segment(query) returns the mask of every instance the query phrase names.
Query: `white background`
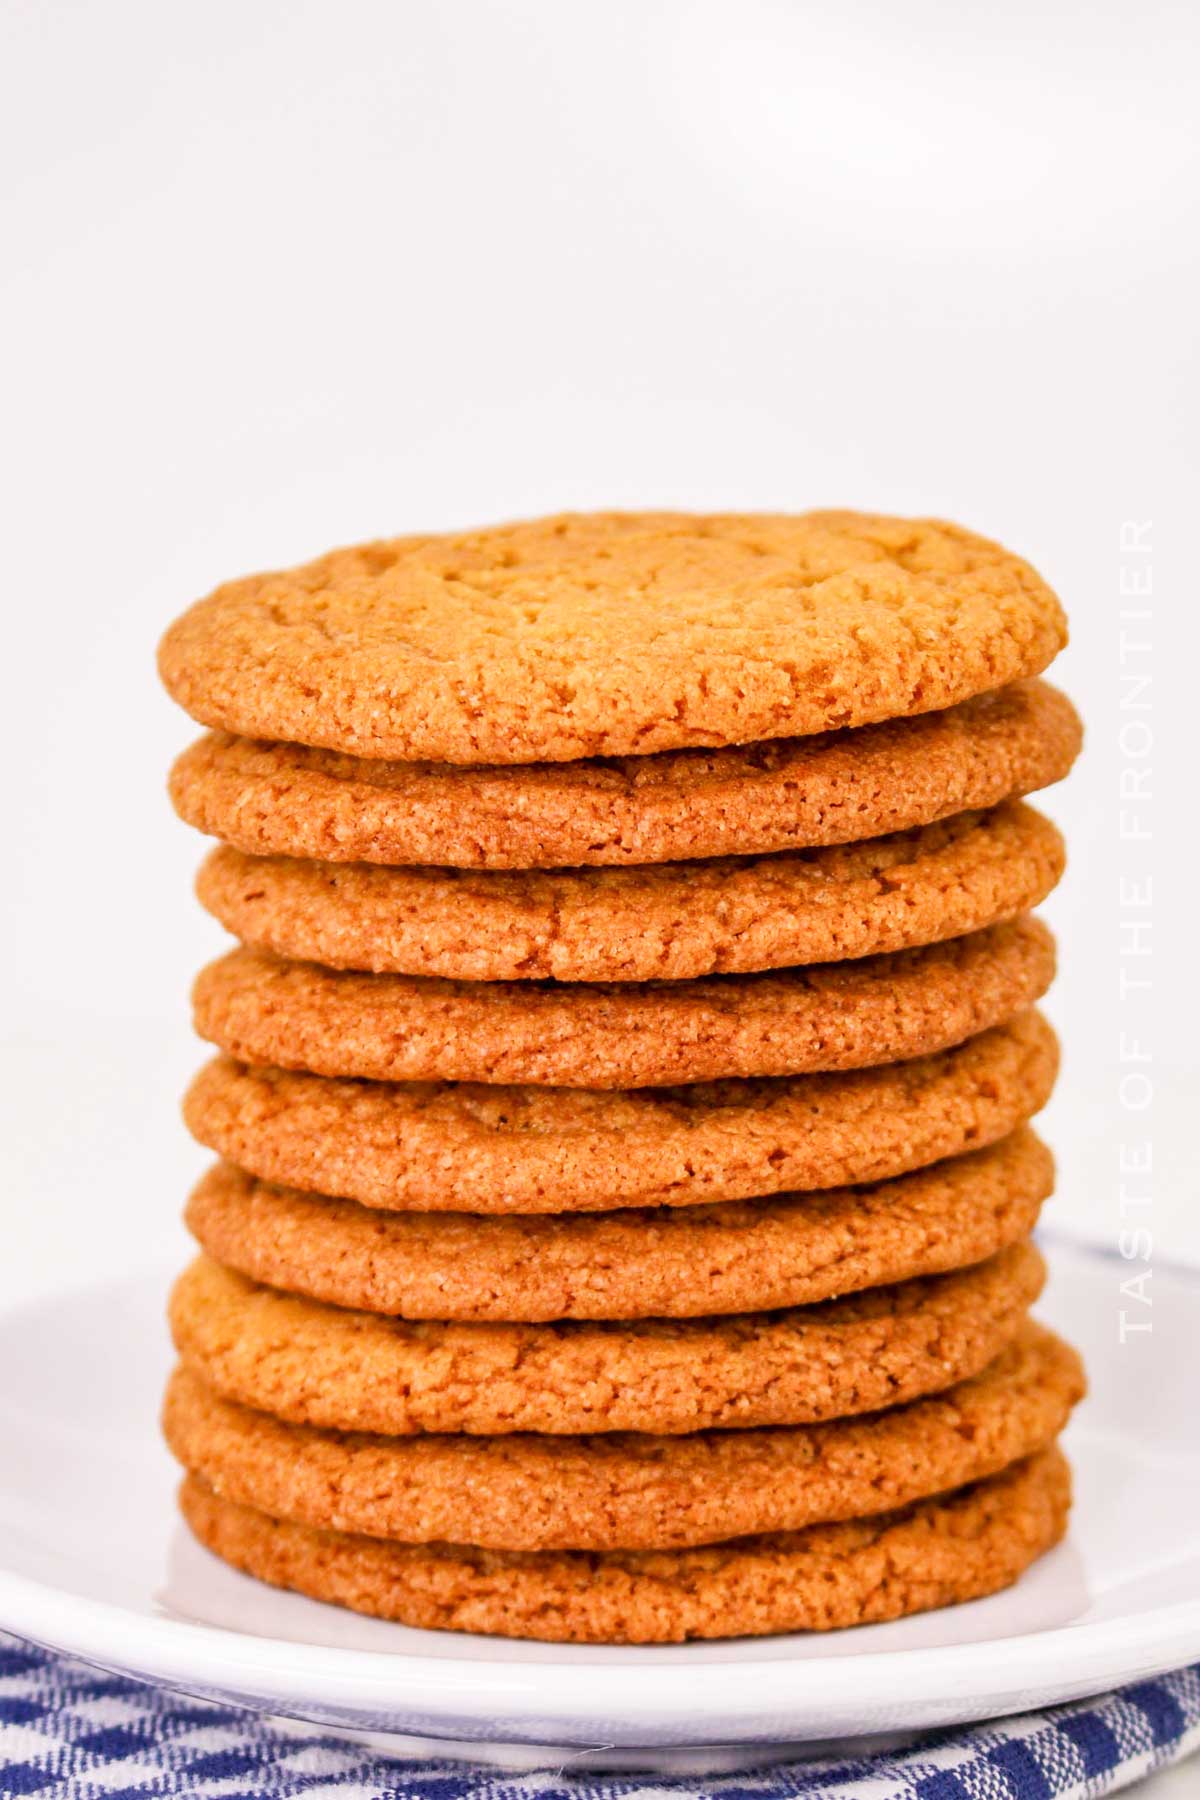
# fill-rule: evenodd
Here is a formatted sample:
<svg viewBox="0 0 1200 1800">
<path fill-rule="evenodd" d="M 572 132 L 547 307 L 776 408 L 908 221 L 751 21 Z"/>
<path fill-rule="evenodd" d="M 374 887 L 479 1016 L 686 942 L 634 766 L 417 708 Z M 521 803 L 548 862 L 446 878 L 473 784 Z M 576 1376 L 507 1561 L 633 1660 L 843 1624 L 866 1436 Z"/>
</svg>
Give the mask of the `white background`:
<svg viewBox="0 0 1200 1800">
<path fill-rule="evenodd" d="M 195 732 L 157 688 L 152 651 L 166 621 L 217 580 L 366 536 L 592 505 L 799 508 L 827 503 L 948 515 L 998 537 L 1034 560 L 1067 601 L 1075 639 L 1057 668 L 1090 725 L 1086 761 L 1048 804 L 1068 829 L 1074 868 L 1048 911 L 1062 936 L 1063 973 L 1052 1007 L 1068 1048 L 1060 1095 L 1047 1118 L 1064 1170 L 1059 1222 L 1115 1238 L 1119 1135 L 1154 1129 L 1154 1215 L 1163 1251 L 1199 1250 L 1191 1108 L 1198 1061 L 1194 954 L 1197 386 L 1200 14 L 1185 5 L 990 8 L 673 4 L 126 4 L 8 6 L 0 103 L 9 222 L 0 242 L 4 358 L 4 947 L 5 1259 L 11 1284 L 28 1292 L 171 1248 L 184 1189 L 203 1161 L 176 1123 L 175 1096 L 201 1053 L 188 1034 L 186 988 L 221 938 L 189 896 L 202 843 L 173 819 L 162 793 L 168 760 Z M 1119 841 L 1119 538 L 1123 520 L 1153 520 L 1153 844 Z M 1154 1008 L 1119 1013 L 1119 875 L 1153 870 Z M 1153 1050 L 1156 1102 L 1149 1120 L 1120 1117 L 1117 1031 L 1130 1022 Z"/>
<path fill-rule="evenodd" d="M 1068 1047 L 1064 1081 L 1046 1121 L 1064 1168 L 1058 1222 L 1116 1241 L 1119 1139 L 1153 1134 L 1155 1256 L 1200 1254 L 1196 1224 L 1195 729 L 1199 640 L 1195 618 L 1200 15 L 1190 4 L 788 5 L 769 0 L 340 4 L 8 3 L 0 49 L 5 225 L 0 241 L 3 360 L 3 928 L 3 1294 L 28 1294 L 184 1249 L 174 1218 L 202 1158 L 176 1123 L 175 1097 L 200 1057 L 186 1019 L 189 976 L 221 943 L 188 892 L 202 844 L 172 818 L 162 792 L 168 760 L 195 732 L 156 687 L 153 646 L 171 615 L 220 579 L 367 536 L 593 505 L 794 508 L 832 504 L 949 515 L 1028 554 L 1065 597 L 1075 636 L 1058 669 L 1090 724 L 1088 757 L 1049 806 L 1069 832 L 1073 873 L 1050 907 L 1065 965 L 1052 1008 Z M 1119 536 L 1123 520 L 1153 520 L 1153 843 L 1119 841 Z M 1154 994 L 1132 1022 L 1155 1058 L 1153 1111 L 1132 1120 L 1118 1106 L 1118 877 L 1153 870 Z"/>
</svg>

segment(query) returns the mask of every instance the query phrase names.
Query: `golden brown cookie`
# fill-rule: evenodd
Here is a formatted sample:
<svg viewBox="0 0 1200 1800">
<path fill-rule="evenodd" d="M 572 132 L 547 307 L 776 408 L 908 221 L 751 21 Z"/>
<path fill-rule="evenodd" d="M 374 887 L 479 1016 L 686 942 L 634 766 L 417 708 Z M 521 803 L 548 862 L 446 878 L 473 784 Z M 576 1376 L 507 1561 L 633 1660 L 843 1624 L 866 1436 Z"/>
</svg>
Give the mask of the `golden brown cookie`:
<svg viewBox="0 0 1200 1800">
<path fill-rule="evenodd" d="M 530 1321 L 683 1318 L 795 1306 L 976 1263 L 1028 1234 L 1053 1186 L 1053 1159 L 1032 1131 L 1024 1127 L 993 1146 L 878 1185 L 704 1206 L 596 1213 L 493 1216 L 384 1212 L 266 1184 L 227 1164 L 218 1164 L 201 1179 L 187 1206 L 186 1223 L 210 1256 L 254 1280 L 348 1308 L 426 1320 Z"/>
<path fill-rule="evenodd" d="M 601 986 L 531 983 L 455 983 L 434 978 L 340 972 L 239 947 L 205 968 L 192 991 L 197 1033 L 239 1060 L 332 1076 L 385 1080 L 440 1080 L 617 1088 L 855 1068 L 905 1059 L 950 1047 L 1026 1008 L 1043 995 L 1055 974 L 1054 940 L 1044 924 L 1030 916 L 946 943 L 838 964 L 699 981 Z"/>
<path fill-rule="evenodd" d="M 974 1486 L 888 1514 L 720 1546 L 669 1552 L 505 1553 L 446 1546 L 412 1546 L 282 1522 L 219 1497 L 197 1477 L 186 1478 L 179 1494 L 184 1517 L 202 1545 L 243 1571 L 273 1585 L 408 1626 L 561 1642 L 633 1644 L 848 1628 L 976 1599 L 1008 1586 L 1064 1535 L 1071 1498 L 1070 1471 L 1061 1451 L 1052 1447 Z"/>
<path fill-rule="evenodd" d="M 199 1183 L 187 1207 L 187 1224 L 210 1255 L 254 1280 L 345 1307 L 416 1319 L 518 1321 L 682 1318 L 811 1304 L 843 1294 L 965 1266 L 985 1259 L 1029 1232 L 1053 1186 L 1053 1158 L 1031 1130 L 1023 1128 L 996 1145 L 875 1186 L 680 1209 L 493 1217 L 462 1214 L 387 1213 L 265 1184 L 227 1164 L 217 1164 Z"/>
<path fill-rule="evenodd" d="M 972 1268 L 842 1298 L 814 1308 L 685 1321 L 531 1324 L 412 1323 L 288 1296 L 199 1257 L 176 1283 L 170 1309 L 173 1337 L 186 1367 L 222 1397 L 295 1423 L 391 1435 L 428 1432 L 580 1434 L 607 1430 L 674 1434 L 714 1428 L 800 1424 L 870 1411 L 939 1391 L 980 1371 L 1014 1336 L 1044 1282 L 1043 1259 L 1026 1241 Z"/>
<path fill-rule="evenodd" d="M 857 958 L 945 940 L 1015 917 L 1044 899 L 1063 873 L 1063 840 L 1049 820 L 1018 801 L 985 813 L 961 814 L 911 832 L 854 844 L 770 856 L 620 869 L 484 873 L 252 857 L 224 845 L 210 853 L 197 877 L 202 904 L 244 944 L 334 968 L 488 981 L 543 979 L 577 982 L 673 980 Z"/>
<path fill-rule="evenodd" d="M 604 1091 L 454 1084 L 353 1082 L 242 1065 L 222 1055 L 199 1071 L 184 1100 L 184 1117 L 198 1141 L 262 1179 L 390 1210 L 534 1213 L 656 1205 L 678 1206 L 888 1178 L 999 1139 L 1041 1109 L 1050 1095 L 1057 1068 L 1057 1039 L 1042 1015 L 1029 1011 L 946 1052 L 867 1070 L 663 1088 Z"/>
<path fill-rule="evenodd" d="M 1067 639 L 1057 598 L 1028 564 L 981 537 L 939 521 L 828 511 L 804 515 L 574 514 L 436 536 L 412 536 L 340 550 L 304 566 L 230 582 L 190 608 L 165 634 L 159 668 L 169 692 L 201 723 L 248 736 L 313 744 L 368 757 L 504 764 L 630 754 L 811 733 L 941 708 L 1044 669 Z"/>
<path fill-rule="evenodd" d="M 248 853 L 323 860 L 493 869 L 638 864 L 772 852 L 876 837 L 1038 790 L 1066 776 L 1081 744 L 1081 723 L 1068 698 L 1042 681 L 1027 681 L 978 696 L 944 711 L 843 731 L 717 750 L 687 750 L 609 760 L 482 768 L 372 761 L 301 745 L 209 734 L 180 755 L 170 775 L 171 798 L 184 820 Z"/>
<path fill-rule="evenodd" d="M 1055 1439 L 1085 1387 L 1077 1353 L 1042 1327 L 1029 1323 L 984 1372 L 942 1393 L 866 1416 L 804 1426 L 695 1433 L 672 1437 L 617 1433 L 581 1437 L 433 1435 L 383 1437 L 289 1424 L 221 1398 L 181 1365 L 169 1382 L 162 1418 L 168 1445 L 181 1464 L 224 1498 L 301 1524 L 417 1543 L 440 1542 L 507 1550 L 680 1548 L 858 1517 L 899 1507 L 989 1476 Z"/>
</svg>

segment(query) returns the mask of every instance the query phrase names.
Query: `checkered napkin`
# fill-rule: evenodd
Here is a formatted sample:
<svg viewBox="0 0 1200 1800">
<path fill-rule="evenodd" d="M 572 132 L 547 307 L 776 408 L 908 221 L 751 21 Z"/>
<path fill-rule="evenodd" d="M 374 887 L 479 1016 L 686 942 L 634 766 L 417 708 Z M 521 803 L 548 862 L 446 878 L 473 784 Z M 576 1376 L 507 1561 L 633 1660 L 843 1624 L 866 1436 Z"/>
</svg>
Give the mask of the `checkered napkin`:
<svg viewBox="0 0 1200 1800">
<path fill-rule="evenodd" d="M 581 1767 L 515 1774 L 461 1764 L 389 1758 L 310 1730 L 284 1729 L 255 1717 L 112 1676 L 0 1635 L 0 1800 L 42 1795 L 60 1800 L 141 1800 L 153 1796 L 184 1796 L 194 1800 L 457 1800 L 803 1800 L 1098 1800 L 1200 1747 L 1200 1665 L 1103 1696 L 984 1726 L 941 1733 L 909 1751 L 858 1759 L 776 1765 L 757 1773 L 710 1777 L 602 1776 Z"/>
</svg>

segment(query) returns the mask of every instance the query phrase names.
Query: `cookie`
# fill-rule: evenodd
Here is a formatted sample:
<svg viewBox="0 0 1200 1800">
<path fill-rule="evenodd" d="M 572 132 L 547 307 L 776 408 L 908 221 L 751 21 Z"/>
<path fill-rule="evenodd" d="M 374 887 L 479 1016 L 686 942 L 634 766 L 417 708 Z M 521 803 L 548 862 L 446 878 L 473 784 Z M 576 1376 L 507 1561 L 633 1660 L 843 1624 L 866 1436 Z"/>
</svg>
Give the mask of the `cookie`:
<svg viewBox="0 0 1200 1800">
<path fill-rule="evenodd" d="M 887 838 L 767 857 L 573 871 L 471 872 L 251 857 L 224 845 L 209 853 L 196 880 L 200 901 L 227 929 L 251 947 L 336 968 L 488 982 L 548 978 L 568 982 L 621 982 L 693 978 L 863 957 L 941 941 L 1014 918 L 1041 901 L 1061 877 L 1064 861 L 1061 836 L 1049 820 L 1018 801 L 986 813 L 965 814 Z"/>
<path fill-rule="evenodd" d="M 1045 1280 L 1042 1258 L 1023 1242 L 972 1268 L 850 1296 L 811 1308 L 685 1321 L 531 1324 L 412 1323 L 328 1306 L 265 1288 L 201 1256 L 177 1282 L 169 1308 L 174 1341 L 187 1368 L 222 1397 L 294 1423 L 390 1435 L 431 1432 L 576 1434 L 603 1431 L 675 1434 L 713 1428 L 801 1424 L 867 1412 L 941 1390 L 980 1371 L 1014 1336 Z"/>
<path fill-rule="evenodd" d="M 1028 1127 L 992 1146 L 874 1186 L 686 1208 L 496 1217 L 461 1214 L 385 1213 L 358 1205 L 271 1186 L 227 1164 L 217 1164 L 200 1180 L 188 1203 L 185 1222 L 209 1256 L 253 1280 L 343 1307 L 414 1319 L 539 1322 L 558 1319 L 681 1318 L 808 1305 L 843 1294 L 953 1269 L 983 1260 L 1028 1234 L 1053 1186 L 1053 1158 Z"/>
<path fill-rule="evenodd" d="M 1060 1451 L 1052 1448 L 970 1488 L 889 1514 L 721 1546 L 673 1552 L 581 1553 L 500 1553 L 445 1546 L 412 1546 L 285 1523 L 221 1498 L 194 1476 L 183 1482 L 180 1497 L 184 1517 L 201 1543 L 235 1567 L 271 1584 L 408 1626 L 558 1642 L 635 1644 L 850 1628 L 976 1599 L 1009 1586 L 1064 1535 L 1070 1504 L 1070 1470 Z"/>
<path fill-rule="evenodd" d="M 232 581 L 192 607 L 165 633 L 158 657 L 168 691 L 200 722 L 238 734 L 311 744 L 366 757 L 505 764 L 636 754 L 812 733 L 938 709 L 1044 669 L 1066 641 L 1065 617 L 1054 594 L 1027 563 L 981 537 L 939 521 L 828 511 L 802 515 L 574 514 L 442 535 L 411 536 L 340 550 L 301 567 Z"/>
<path fill-rule="evenodd" d="M 188 1204 L 185 1222 L 211 1257 L 254 1280 L 344 1307 L 416 1319 L 538 1322 L 557 1319 L 680 1318 L 797 1306 L 979 1262 L 1029 1233 L 1053 1187 L 1053 1158 L 1031 1130 L 1024 1127 L 993 1146 L 878 1185 L 705 1206 L 582 1214 L 508 1215 L 392 1213 L 271 1186 L 227 1164 L 217 1164 L 200 1180 Z"/>
<path fill-rule="evenodd" d="M 1039 1326 L 1028 1324 L 984 1372 L 942 1393 L 862 1417 L 804 1426 L 695 1433 L 676 1437 L 615 1433 L 579 1437 L 434 1435 L 386 1437 L 293 1425 L 221 1398 L 182 1366 L 171 1377 L 162 1413 L 165 1436 L 175 1458 L 224 1498 L 297 1523 L 414 1543 L 441 1542 L 504 1550 L 680 1548 L 879 1513 L 981 1479 L 1044 1447 L 1057 1436 L 1084 1389 L 1080 1362 L 1073 1350 Z"/>
<path fill-rule="evenodd" d="M 1058 1063 L 1053 1030 L 1037 1012 L 1027 1012 L 946 1052 L 867 1070 L 662 1088 L 604 1091 L 457 1084 L 353 1082 L 243 1065 L 221 1055 L 200 1070 L 184 1099 L 184 1118 L 198 1141 L 264 1180 L 391 1210 L 533 1213 L 699 1203 L 884 1179 L 997 1140 L 1039 1111 L 1050 1095 Z"/>
<path fill-rule="evenodd" d="M 1054 976 L 1053 937 L 1039 921 L 1027 917 L 946 943 L 838 964 L 705 980 L 601 986 L 548 983 L 456 983 L 435 978 L 341 972 L 240 948 L 202 970 L 192 992 L 197 1033 L 239 1060 L 337 1077 L 619 1088 L 854 1068 L 910 1058 L 950 1047 L 1024 1009 L 1042 996 Z"/>
<path fill-rule="evenodd" d="M 714 1547 L 668 1552 L 502 1553 L 447 1546 L 413 1546 L 278 1521 L 221 1497 L 195 1476 L 183 1482 L 179 1501 L 188 1524 L 202 1545 L 237 1568 L 272 1585 L 408 1626 L 561 1642 L 635 1644 L 849 1628 L 980 1598 L 1007 1587 L 1064 1535 L 1070 1504 L 1070 1472 L 1057 1448 L 1041 1452 L 976 1485 L 893 1513 Z"/>
<path fill-rule="evenodd" d="M 170 797 L 184 820 L 247 853 L 335 861 L 520 869 L 562 866 L 622 865 L 764 853 L 873 838 L 1036 791 L 1066 776 L 1081 744 L 1081 724 L 1069 699 L 1042 681 L 1027 681 L 978 696 L 944 711 L 843 731 L 717 750 L 688 750 L 609 760 L 482 768 L 372 761 L 301 745 L 209 734 L 181 754 L 170 773 Z"/>
</svg>

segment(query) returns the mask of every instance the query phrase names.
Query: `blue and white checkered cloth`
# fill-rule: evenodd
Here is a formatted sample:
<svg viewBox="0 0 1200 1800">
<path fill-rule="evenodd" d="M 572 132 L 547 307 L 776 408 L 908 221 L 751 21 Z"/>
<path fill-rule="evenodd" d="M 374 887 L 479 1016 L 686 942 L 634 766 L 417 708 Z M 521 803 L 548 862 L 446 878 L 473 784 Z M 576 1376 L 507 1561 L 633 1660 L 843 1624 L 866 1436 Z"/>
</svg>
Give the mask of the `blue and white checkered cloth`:
<svg viewBox="0 0 1200 1800">
<path fill-rule="evenodd" d="M 786 1800 L 1100 1800 L 1200 1747 L 1200 1665 L 1099 1697 L 982 1726 L 945 1731 L 907 1751 L 865 1758 L 775 1765 L 755 1774 L 671 1778 L 550 1769 L 521 1775 L 452 1762 L 395 1759 L 311 1730 L 285 1730 L 255 1716 L 118 1678 L 0 1635 L 0 1800 L 37 1796 L 65 1800 L 144 1800 L 184 1795 L 193 1800 L 494 1800 Z"/>
</svg>

